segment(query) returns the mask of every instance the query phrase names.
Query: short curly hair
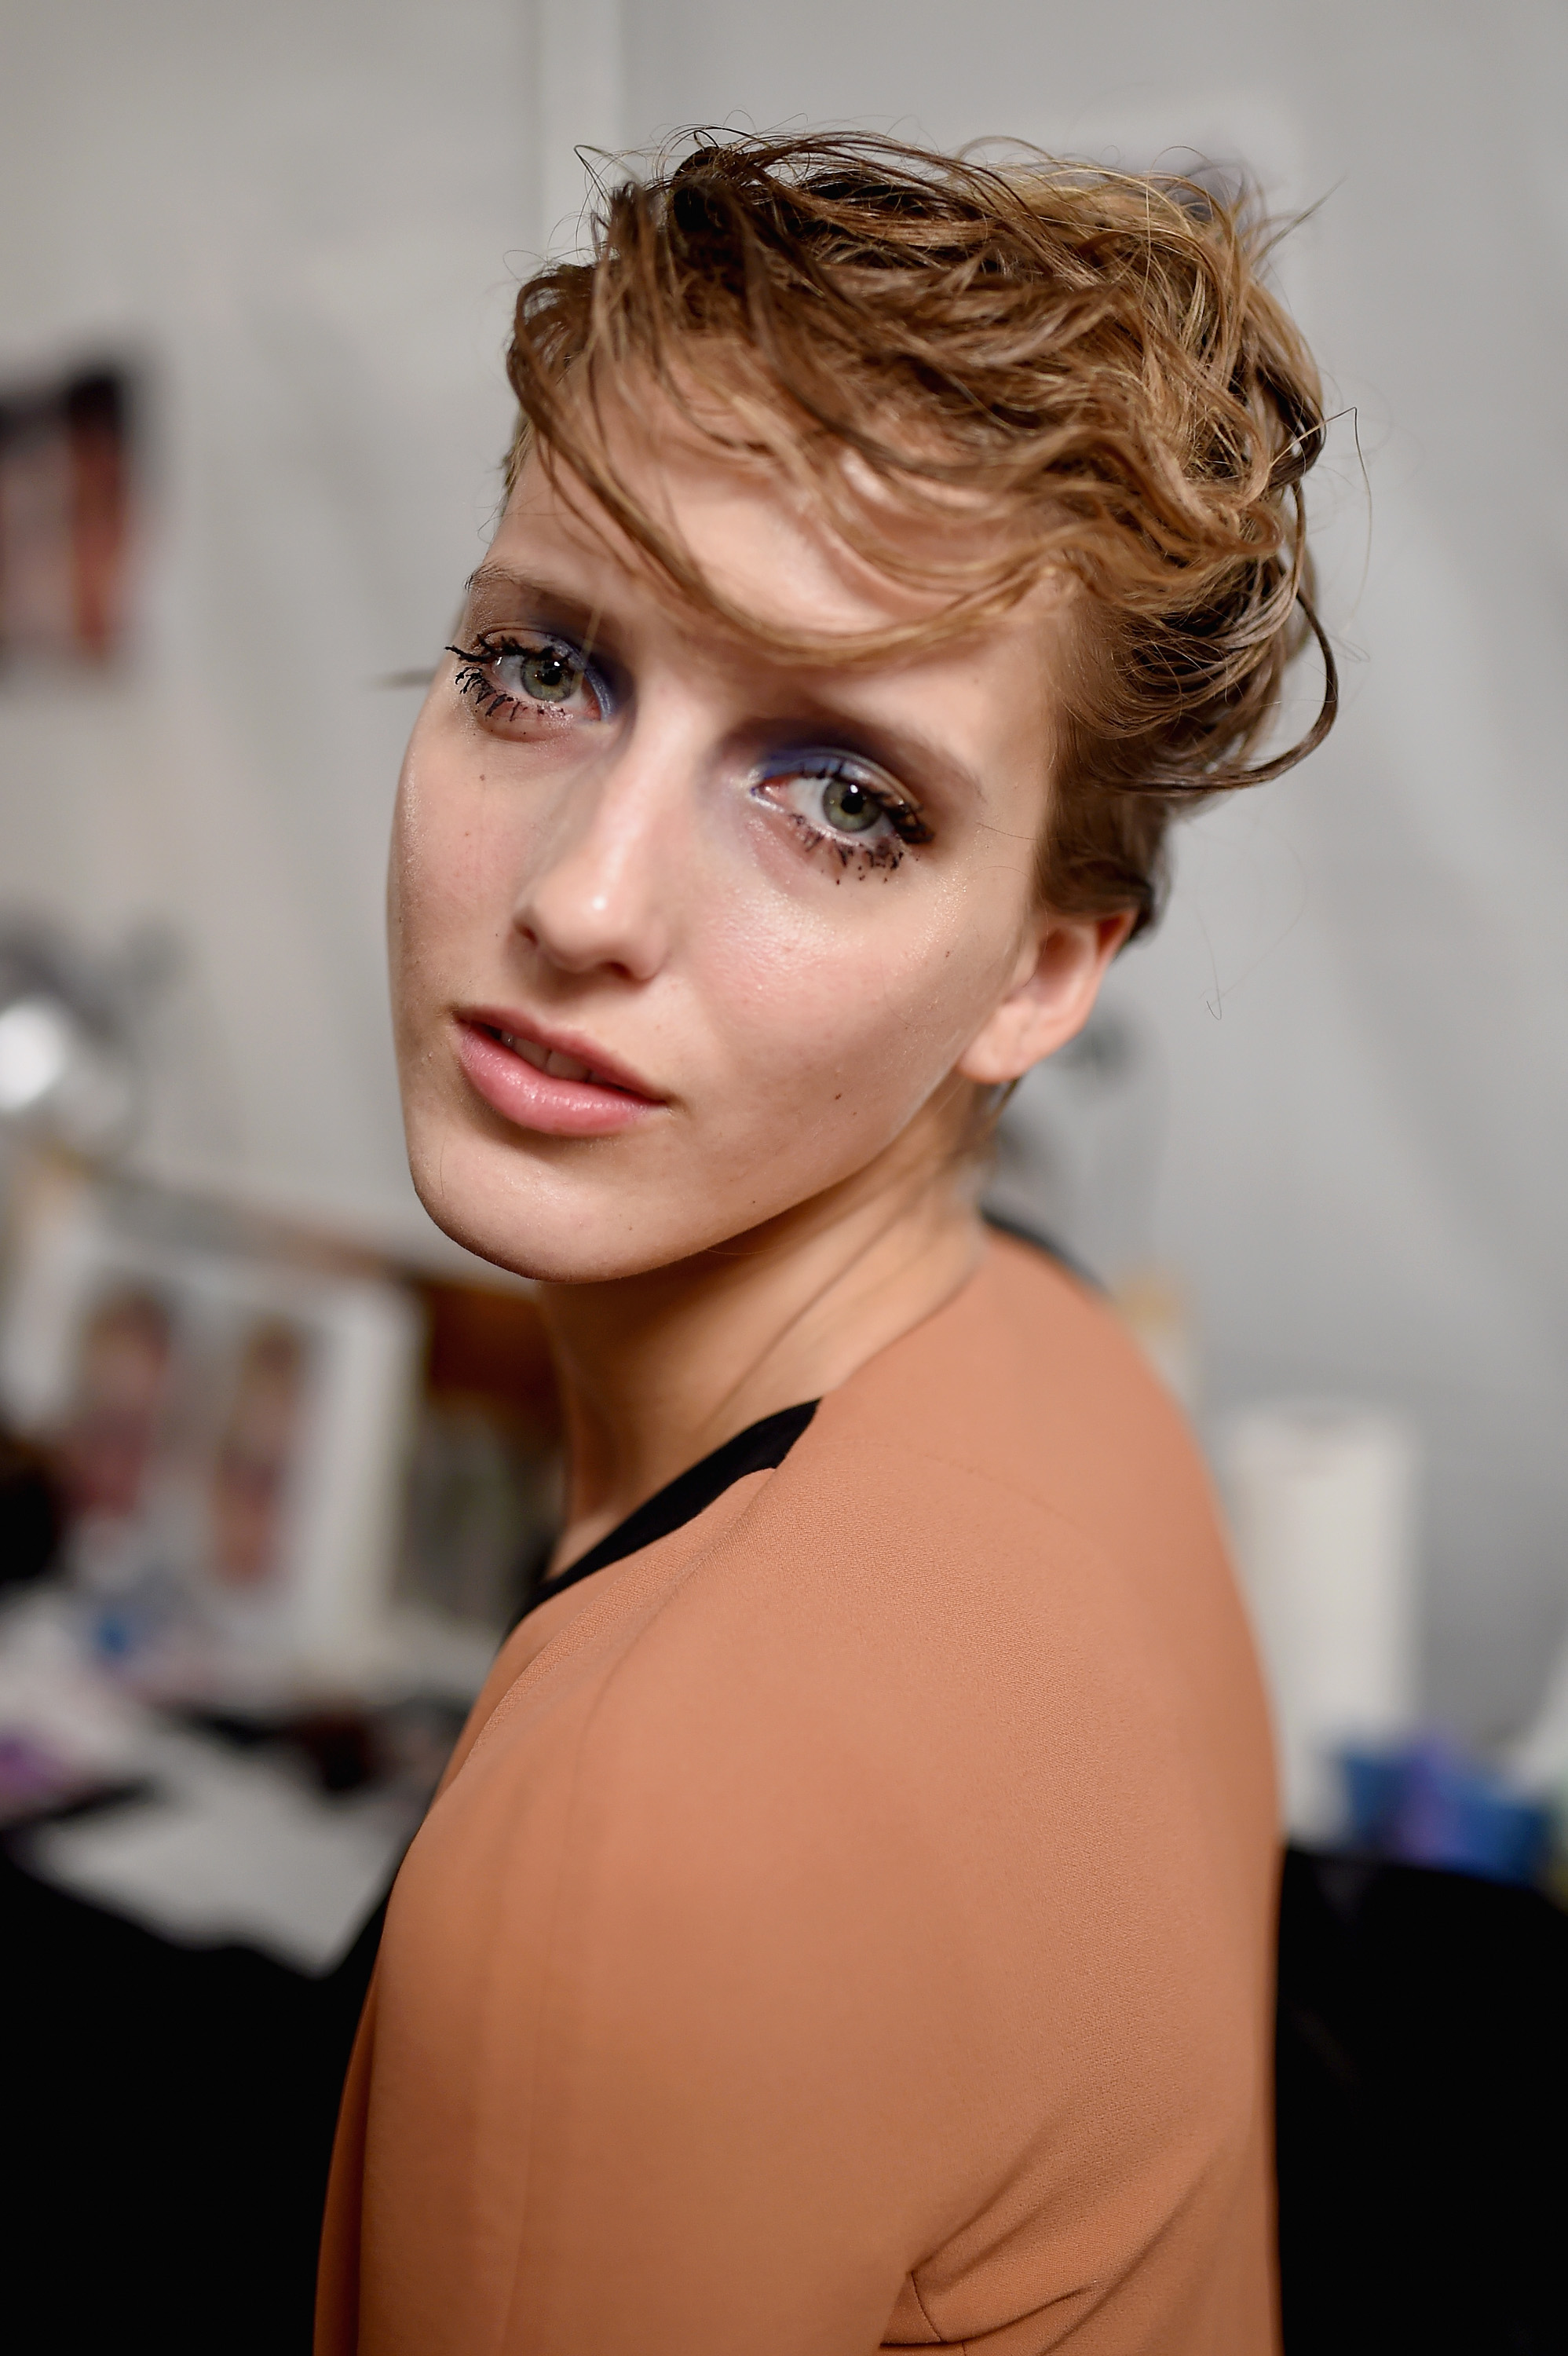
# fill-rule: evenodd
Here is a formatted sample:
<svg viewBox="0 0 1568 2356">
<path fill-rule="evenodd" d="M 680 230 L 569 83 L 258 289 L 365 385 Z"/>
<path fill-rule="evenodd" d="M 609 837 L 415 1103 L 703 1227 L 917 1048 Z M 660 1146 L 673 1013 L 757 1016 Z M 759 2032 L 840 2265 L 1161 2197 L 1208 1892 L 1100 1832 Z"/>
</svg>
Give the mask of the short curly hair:
<svg viewBox="0 0 1568 2356">
<path fill-rule="evenodd" d="M 588 257 L 547 266 L 520 288 L 507 363 L 520 413 L 507 470 L 509 489 L 531 448 L 574 477 L 680 598 L 716 626 L 789 653 L 864 661 L 963 633 L 1012 605 L 1051 570 L 1077 584 L 1050 812 L 1038 859 L 1041 897 L 1063 914 L 1133 913 L 1136 931 L 1158 912 L 1170 817 L 1211 795 L 1279 776 L 1324 738 L 1338 708 L 1334 658 L 1313 608 L 1301 484 L 1326 438 L 1321 390 L 1309 352 L 1263 275 L 1271 231 L 1247 196 L 1221 198 L 1188 177 L 1137 177 L 1017 151 L 997 163 L 866 134 L 764 137 L 692 133 L 642 167 L 607 174 L 590 213 Z M 775 465 L 813 497 L 833 530 L 889 580 L 941 593 L 931 617 L 849 640 L 784 634 L 735 606 L 618 477 L 604 395 L 636 375 L 651 381 L 721 456 Z M 1315 723 L 1288 751 L 1253 760 L 1276 711 L 1285 668 L 1310 635 L 1322 651 L 1326 687 Z M 901 513 L 979 521 L 963 559 L 934 531 L 912 556 L 910 535 L 886 530 L 890 495 Z"/>
</svg>

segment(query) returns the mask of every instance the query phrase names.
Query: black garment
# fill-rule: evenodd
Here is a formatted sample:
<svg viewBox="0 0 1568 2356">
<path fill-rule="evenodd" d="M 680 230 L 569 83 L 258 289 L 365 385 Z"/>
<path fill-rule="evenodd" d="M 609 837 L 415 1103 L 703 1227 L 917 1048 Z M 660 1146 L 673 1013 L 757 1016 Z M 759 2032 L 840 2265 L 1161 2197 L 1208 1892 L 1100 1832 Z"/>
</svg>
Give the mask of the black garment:
<svg viewBox="0 0 1568 2356">
<path fill-rule="evenodd" d="M 774 1412 L 746 1428 L 677 1476 L 630 1513 L 619 1525 L 553 1579 L 541 1582 L 528 1598 L 519 1620 L 549 1597 L 685 1526 L 703 1511 L 738 1480 L 753 1472 L 777 1468 L 811 1421 L 819 1402 L 811 1400 Z"/>
</svg>

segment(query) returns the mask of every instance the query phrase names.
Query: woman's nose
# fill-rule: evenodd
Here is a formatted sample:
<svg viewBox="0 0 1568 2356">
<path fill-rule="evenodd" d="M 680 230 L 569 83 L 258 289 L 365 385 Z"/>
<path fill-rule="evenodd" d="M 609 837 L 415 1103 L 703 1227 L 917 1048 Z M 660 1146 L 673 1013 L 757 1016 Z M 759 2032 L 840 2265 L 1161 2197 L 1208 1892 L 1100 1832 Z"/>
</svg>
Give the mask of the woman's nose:
<svg viewBox="0 0 1568 2356">
<path fill-rule="evenodd" d="M 592 778 L 580 777 L 569 787 L 560 826 L 518 895 L 512 918 L 515 928 L 546 961 L 568 974 L 611 969 L 639 981 L 650 980 L 669 956 L 673 917 L 669 869 L 674 837 L 681 827 L 676 748 L 633 744 L 605 762 Z"/>
</svg>

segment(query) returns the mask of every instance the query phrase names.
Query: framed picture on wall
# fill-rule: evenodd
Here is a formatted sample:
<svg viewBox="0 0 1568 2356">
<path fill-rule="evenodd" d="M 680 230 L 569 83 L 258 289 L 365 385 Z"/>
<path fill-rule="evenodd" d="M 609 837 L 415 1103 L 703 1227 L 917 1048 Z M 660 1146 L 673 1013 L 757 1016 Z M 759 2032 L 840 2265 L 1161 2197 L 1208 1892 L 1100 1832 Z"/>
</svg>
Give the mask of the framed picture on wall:
<svg viewBox="0 0 1568 2356">
<path fill-rule="evenodd" d="M 101 666 L 120 655 L 127 637 L 133 511 L 132 438 L 135 410 L 132 375 L 121 365 L 96 365 L 0 388 L 0 663 Z"/>
<path fill-rule="evenodd" d="M 147 1642 L 151 1676 L 175 1626 L 239 1674 L 348 1675 L 376 1640 L 394 1576 L 422 1337 L 421 1312 L 411 1292 L 389 1278 L 307 1270 L 281 1259 L 136 1233 L 117 1219 L 112 1194 L 59 1173 L 33 1190 L 13 1228 L 0 1321 L 0 1413 L 53 1452 L 67 1502 L 69 1570 L 82 1590 L 124 1610 L 127 1650 Z"/>
</svg>

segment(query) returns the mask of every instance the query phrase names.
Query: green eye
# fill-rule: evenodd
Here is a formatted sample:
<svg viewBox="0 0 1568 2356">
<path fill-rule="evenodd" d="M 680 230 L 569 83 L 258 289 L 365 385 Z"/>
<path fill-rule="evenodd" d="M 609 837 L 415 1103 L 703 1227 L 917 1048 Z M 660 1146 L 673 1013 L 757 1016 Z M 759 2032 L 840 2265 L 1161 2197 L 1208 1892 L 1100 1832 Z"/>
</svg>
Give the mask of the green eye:
<svg viewBox="0 0 1568 2356">
<path fill-rule="evenodd" d="M 823 813 L 829 824 L 842 831 L 854 833 L 868 830 L 883 814 L 882 805 L 860 785 L 848 777 L 833 777 L 825 784 L 822 799 Z"/>
<path fill-rule="evenodd" d="M 760 763 L 749 784 L 756 799 L 793 817 L 818 846 L 828 846 L 842 868 L 853 858 L 859 873 L 895 867 L 904 847 L 930 842 L 933 833 L 917 809 L 903 797 L 895 779 L 865 759 L 835 747 L 808 745 L 781 749 Z"/>
<path fill-rule="evenodd" d="M 544 648 L 524 654 L 519 662 L 520 681 L 527 695 L 545 704 L 568 701 L 578 690 L 583 672 L 560 648 Z"/>
</svg>

